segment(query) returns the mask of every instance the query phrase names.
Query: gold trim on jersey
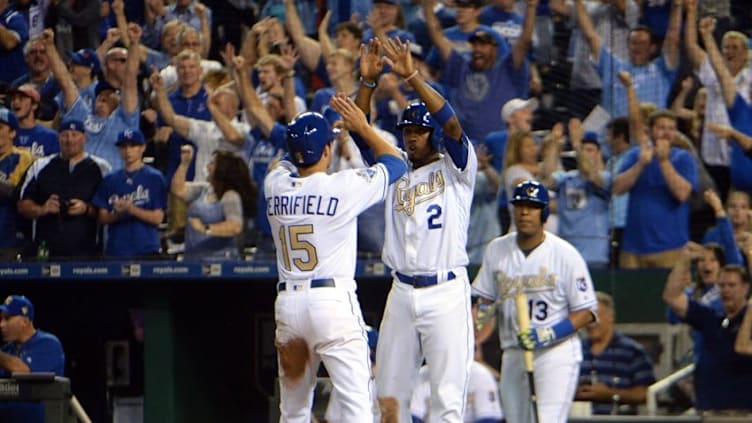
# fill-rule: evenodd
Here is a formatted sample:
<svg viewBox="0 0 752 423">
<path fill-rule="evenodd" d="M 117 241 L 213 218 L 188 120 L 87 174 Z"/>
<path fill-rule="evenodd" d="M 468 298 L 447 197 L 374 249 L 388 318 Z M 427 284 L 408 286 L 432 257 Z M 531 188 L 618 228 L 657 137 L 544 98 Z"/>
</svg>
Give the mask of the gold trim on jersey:
<svg viewBox="0 0 752 423">
<path fill-rule="evenodd" d="M 511 277 L 507 275 L 502 271 L 496 272 L 495 278 L 496 278 L 497 289 L 499 294 L 498 298 L 502 300 L 512 298 L 517 294 L 520 289 L 530 290 L 534 291 L 549 290 L 555 288 L 557 276 L 555 273 L 549 273 L 546 267 L 542 266 L 537 274 L 522 275 Z"/>
<path fill-rule="evenodd" d="M 446 184 L 443 174 L 441 170 L 428 173 L 428 182 L 420 182 L 411 187 L 406 186 L 410 183 L 408 177 L 403 177 L 394 184 L 395 188 L 395 199 L 394 210 L 397 212 L 403 212 L 408 216 L 412 216 L 415 210 L 416 205 L 430 200 L 443 193 Z"/>
</svg>

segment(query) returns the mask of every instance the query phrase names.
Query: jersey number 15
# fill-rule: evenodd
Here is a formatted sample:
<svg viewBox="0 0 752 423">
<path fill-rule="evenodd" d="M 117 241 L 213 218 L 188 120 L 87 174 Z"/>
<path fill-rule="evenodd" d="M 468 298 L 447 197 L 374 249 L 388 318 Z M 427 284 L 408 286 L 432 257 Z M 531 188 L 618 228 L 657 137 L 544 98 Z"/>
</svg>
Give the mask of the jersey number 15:
<svg viewBox="0 0 752 423">
<path fill-rule="evenodd" d="M 316 247 L 308 241 L 304 239 L 305 235 L 314 234 L 314 229 L 312 224 L 303 225 L 281 226 L 279 230 L 279 237 L 283 259 L 283 264 L 286 270 L 291 271 L 294 264 L 297 269 L 303 271 L 311 271 L 317 266 L 318 262 Z M 296 258 L 290 259 L 291 252 L 300 252 L 305 253 L 306 258 Z"/>
</svg>

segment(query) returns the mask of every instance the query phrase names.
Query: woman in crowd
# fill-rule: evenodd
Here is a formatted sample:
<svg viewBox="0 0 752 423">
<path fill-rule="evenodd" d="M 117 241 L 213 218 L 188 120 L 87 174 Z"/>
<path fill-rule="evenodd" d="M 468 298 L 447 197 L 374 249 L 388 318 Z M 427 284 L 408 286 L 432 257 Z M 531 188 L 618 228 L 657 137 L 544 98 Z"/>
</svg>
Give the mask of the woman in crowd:
<svg viewBox="0 0 752 423">
<path fill-rule="evenodd" d="M 249 170 L 245 162 L 233 153 L 222 151 L 214 151 L 212 160 L 207 164 L 207 182 L 186 182 L 186 174 L 193 155 L 193 148 L 189 145 L 184 145 L 181 150 L 181 162 L 173 178 L 171 185 L 171 192 L 186 202 L 188 206 L 185 233 L 185 259 L 206 259 L 210 260 L 229 259 L 238 259 L 240 255 L 238 246 L 245 228 L 245 222 L 256 213 L 256 187 L 250 179 Z"/>
</svg>

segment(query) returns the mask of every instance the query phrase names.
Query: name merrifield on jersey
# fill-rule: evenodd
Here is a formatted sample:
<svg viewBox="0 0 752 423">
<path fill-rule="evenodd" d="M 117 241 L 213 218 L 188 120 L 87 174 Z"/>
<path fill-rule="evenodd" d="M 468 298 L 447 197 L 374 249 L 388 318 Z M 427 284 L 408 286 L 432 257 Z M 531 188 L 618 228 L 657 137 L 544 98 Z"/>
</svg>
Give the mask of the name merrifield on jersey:
<svg viewBox="0 0 752 423">
<path fill-rule="evenodd" d="M 305 195 L 301 196 L 277 196 L 267 197 L 267 216 L 293 215 L 304 215 L 335 216 L 339 200 L 337 197 L 326 197 L 319 195 Z"/>
<path fill-rule="evenodd" d="M 546 291 L 554 289 L 556 284 L 556 273 L 548 273 L 546 266 L 540 268 L 538 274 L 523 275 L 511 277 L 500 271 L 496 273 L 496 280 L 500 299 L 505 299 L 514 297 L 518 292 L 520 288 L 527 288 L 531 291 Z"/>
</svg>

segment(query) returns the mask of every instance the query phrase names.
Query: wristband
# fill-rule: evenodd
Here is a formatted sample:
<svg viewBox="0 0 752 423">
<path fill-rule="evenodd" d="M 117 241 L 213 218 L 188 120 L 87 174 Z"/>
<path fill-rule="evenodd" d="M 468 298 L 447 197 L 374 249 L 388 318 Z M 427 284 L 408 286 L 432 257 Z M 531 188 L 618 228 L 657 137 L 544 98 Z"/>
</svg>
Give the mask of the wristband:
<svg viewBox="0 0 752 423">
<path fill-rule="evenodd" d="M 569 318 L 566 318 L 556 324 L 551 328 L 554 334 L 556 340 L 567 336 L 571 334 L 575 331 L 573 324 Z"/>
<path fill-rule="evenodd" d="M 376 88 L 377 84 L 375 81 L 368 81 L 361 76 L 359 79 L 360 83 L 365 86 L 372 89 L 375 88 Z"/>
<path fill-rule="evenodd" d="M 436 112 L 431 114 L 433 117 L 439 125 L 439 126 L 443 127 L 451 118 L 455 116 L 455 113 L 452 107 L 447 100 L 445 101 L 443 106 Z"/>
<path fill-rule="evenodd" d="M 415 78 L 418 74 L 418 70 L 416 69 L 415 71 L 408 76 L 403 78 L 403 79 L 405 82 L 409 82 L 411 79 Z"/>
</svg>

